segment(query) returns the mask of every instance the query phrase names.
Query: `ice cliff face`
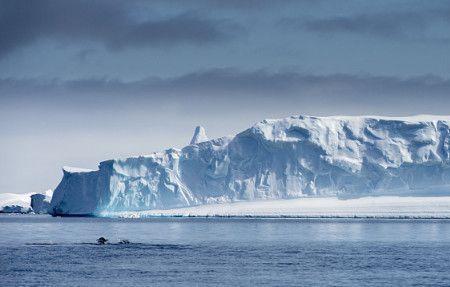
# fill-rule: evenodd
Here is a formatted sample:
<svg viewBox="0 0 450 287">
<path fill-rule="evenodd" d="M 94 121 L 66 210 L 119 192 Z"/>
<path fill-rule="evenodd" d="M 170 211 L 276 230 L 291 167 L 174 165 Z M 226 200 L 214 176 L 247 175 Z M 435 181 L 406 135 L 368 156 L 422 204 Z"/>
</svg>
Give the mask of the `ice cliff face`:
<svg viewBox="0 0 450 287">
<path fill-rule="evenodd" d="M 50 203 L 53 191 L 52 190 L 48 190 L 43 194 L 40 193 L 31 195 L 31 208 L 33 212 L 39 214 L 43 214 L 47 213 L 50 209 Z"/>
<path fill-rule="evenodd" d="M 429 116 L 401 118 L 361 117 L 320 117 L 299 116 L 276 120 L 265 120 L 233 137 L 202 141 L 193 140 L 192 144 L 181 149 L 171 149 L 150 155 L 102 162 L 96 171 L 65 168 L 63 179 L 55 191 L 51 202 L 53 214 L 93 214 L 103 211 L 161 209 L 188 206 L 209 203 L 242 200 L 293 198 L 308 196 L 341 196 L 346 197 L 388 194 L 426 195 L 450 193 L 450 118 Z"/>
</svg>

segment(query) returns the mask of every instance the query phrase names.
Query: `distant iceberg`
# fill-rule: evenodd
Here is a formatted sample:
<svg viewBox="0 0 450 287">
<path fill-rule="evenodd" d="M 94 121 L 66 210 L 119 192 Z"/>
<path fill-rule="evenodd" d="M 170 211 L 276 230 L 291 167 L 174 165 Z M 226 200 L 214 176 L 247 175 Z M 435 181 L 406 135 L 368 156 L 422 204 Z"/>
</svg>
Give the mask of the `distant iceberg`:
<svg viewBox="0 0 450 287">
<path fill-rule="evenodd" d="M 28 213 L 32 212 L 37 213 L 47 213 L 50 209 L 50 203 L 53 191 L 52 190 L 48 190 L 43 193 L 27 193 L 23 194 L 9 193 L 0 193 L 0 213 Z"/>
<path fill-rule="evenodd" d="M 31 212 L 31 205 L 30 207 L 31 200 L 30 195 L 31 197 L 32 193 L 21 194 L 9 193 L 0 193 L 0 212 L 5 213 L 26 213 Z"/>
<path fill-rule="evenodd" d="M 31 202 L 30 204 L 32 209 L 34 213 L 41 214 L 45 214 L 49 212 L 50 210 L 50 203 L 53 191 L 52 190 L 48 190 L 45 192 L 31 195 Z"/>
<path fill-rule="evenodd" d="M 450 195 L 450 117 L 438 116 L 388 117 L 365 116 L 357 117 L 338 116 L 330 117 L 294 116 L 289 118 L 264 120 L 235 136 L 208 140 L 204 128 L 198 127 L 190 144 L 182 149 L 170 149 L 144 156 L 110 160 L 101 162 L 97 171 L 64 167 L 63 179 L 55 190 L 51 203 L 51 213 L 55 215 L 90 215 L 111 212 L 171 209 L 205 204 L 260 200 L 289 199 L 308 197 L 339 197 L 348 198 L 384 195 L 432 196 Z"/>
</svg>

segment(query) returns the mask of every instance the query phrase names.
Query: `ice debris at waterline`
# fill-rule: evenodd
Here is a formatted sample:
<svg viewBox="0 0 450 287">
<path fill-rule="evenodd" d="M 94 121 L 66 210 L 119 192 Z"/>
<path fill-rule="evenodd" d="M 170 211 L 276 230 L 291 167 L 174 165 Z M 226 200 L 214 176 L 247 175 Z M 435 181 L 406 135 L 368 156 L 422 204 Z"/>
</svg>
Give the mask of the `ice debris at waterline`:
<svg viewBox="0 0 450 287">
<path fill-rule="evenodd" d="M 129 218 L 172 217 L 239 217 L 262 218 L 377 218 L 410 219 L 414 218 L 427 219 L 450 219 L 450 196 L 429 197 L 387 196 L 379 196 L 373 197 L 367 196 L 361 198 L 341 200 L 335 197 L 311 197 L 283 200 L 284 199 L 274 200 L 244 201 L 218 204 L 210 204 L 180 208 L 159 210 L 103 212 L 98 215 L 106 217 Z"/>
<path fill-rule="evenodd" d="M 354 117 L 340 116 L 328 117 L 294 116 L 289 118 L 263 120 L 252 127 L 234 136 L 202 141 L 207 138 L 201 128 L 197 128 L 191 144 L 181 149 L 174 148 L 144 156 L 108 160 L 100 163 L 98 171 L 64 167 L 62 180 L 56 189 L 51 204 L 51 212 L 55 215 L 82 215 L 106 212 L 135 211 L 177 208 L 215 203 L 225 203 L 242 200 L 285 199 L 320 196 L 359 197 L 370 195 L 441 195 L 450 194 L 450 116 L 383 117 L 368 116 Z"/>
</svg>

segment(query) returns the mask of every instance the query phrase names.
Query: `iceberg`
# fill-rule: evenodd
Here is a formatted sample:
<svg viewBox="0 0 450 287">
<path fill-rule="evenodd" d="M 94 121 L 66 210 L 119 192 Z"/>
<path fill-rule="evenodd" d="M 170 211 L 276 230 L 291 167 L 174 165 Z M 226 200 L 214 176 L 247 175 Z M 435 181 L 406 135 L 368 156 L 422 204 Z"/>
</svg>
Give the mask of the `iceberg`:
<svg viewBox="0 0 450 287">
<path fill-rule="evenodd" d="M 92 170 L 64 167 L 62 180 L 55 190 L 51 202 L 50 212 L 54 215 L 93 215 L 114 212 L 173 209 L 208 204 L 232 202 L 325 197 L 354 198 L 369 196 L 435 196 L 450 195 L 450 117 L 425 115 L 410 117 L 347 116 L 318 117 L 310 116 L 294 116 L 282 119 L 266 119 L 234 136 L 208 140 L 203 128 L 197 127 L 191 143 L 180 149 L 172 148 L 149 155 L 102 161 L 97 170 Z"/>
<path fill-rule="evenodd" d="M 11 193 L 0 193 L 0 213 L 26 213 L 31 212 L 30 199 L 30 195 L 31 197 L 32 193 L 19 194 Z"/>
<path fill-rule="evenodd" d="M 34 213 L 39 214 L 47 214 L 50 209 L 50 203 L 53 191 L 52 190 L 48 190 L 43 193 L 44 194 L 40 193 L 31 195 L 31 202 L 30 206 Z"/>
<path fill-rule="evenodd" d="M 53 190 L 48 190 L 43 193 L 26 193 L 22 194 L 10 193 L 0 193 L 0 213 L 28 213 L 33 212 L 39 214 L 46 214 L 50 209 L 50 203 L 52 196 Z"/>
</svg>

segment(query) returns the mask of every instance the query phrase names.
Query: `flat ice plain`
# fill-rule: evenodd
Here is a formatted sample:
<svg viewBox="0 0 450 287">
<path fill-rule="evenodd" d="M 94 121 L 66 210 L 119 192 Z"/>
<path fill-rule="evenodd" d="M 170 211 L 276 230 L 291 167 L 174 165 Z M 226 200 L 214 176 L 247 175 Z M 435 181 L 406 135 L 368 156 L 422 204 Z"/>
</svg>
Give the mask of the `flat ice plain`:
<svg viewBox="0 0 450 287">
<path fill-rule="evenodd" d="M 379 197 L 368 197 L 353 199 L 339 199 L 335 197 L 319 198 L 306 198 L 283 200 L 271 200 L 214 204 L 204 205 L 173 209 L 138 211 L 108 212 L 102 212 L 98 216 L 107 217 L 134 218 L 159 217 L 258 217 L 275 218 L 282 217 L 305 218 L 420 218 L 427 219 L 450 218 L 450 196 L 434 197 L 412 197 L 390 196 L 381 196 Z"/>
</svg>

